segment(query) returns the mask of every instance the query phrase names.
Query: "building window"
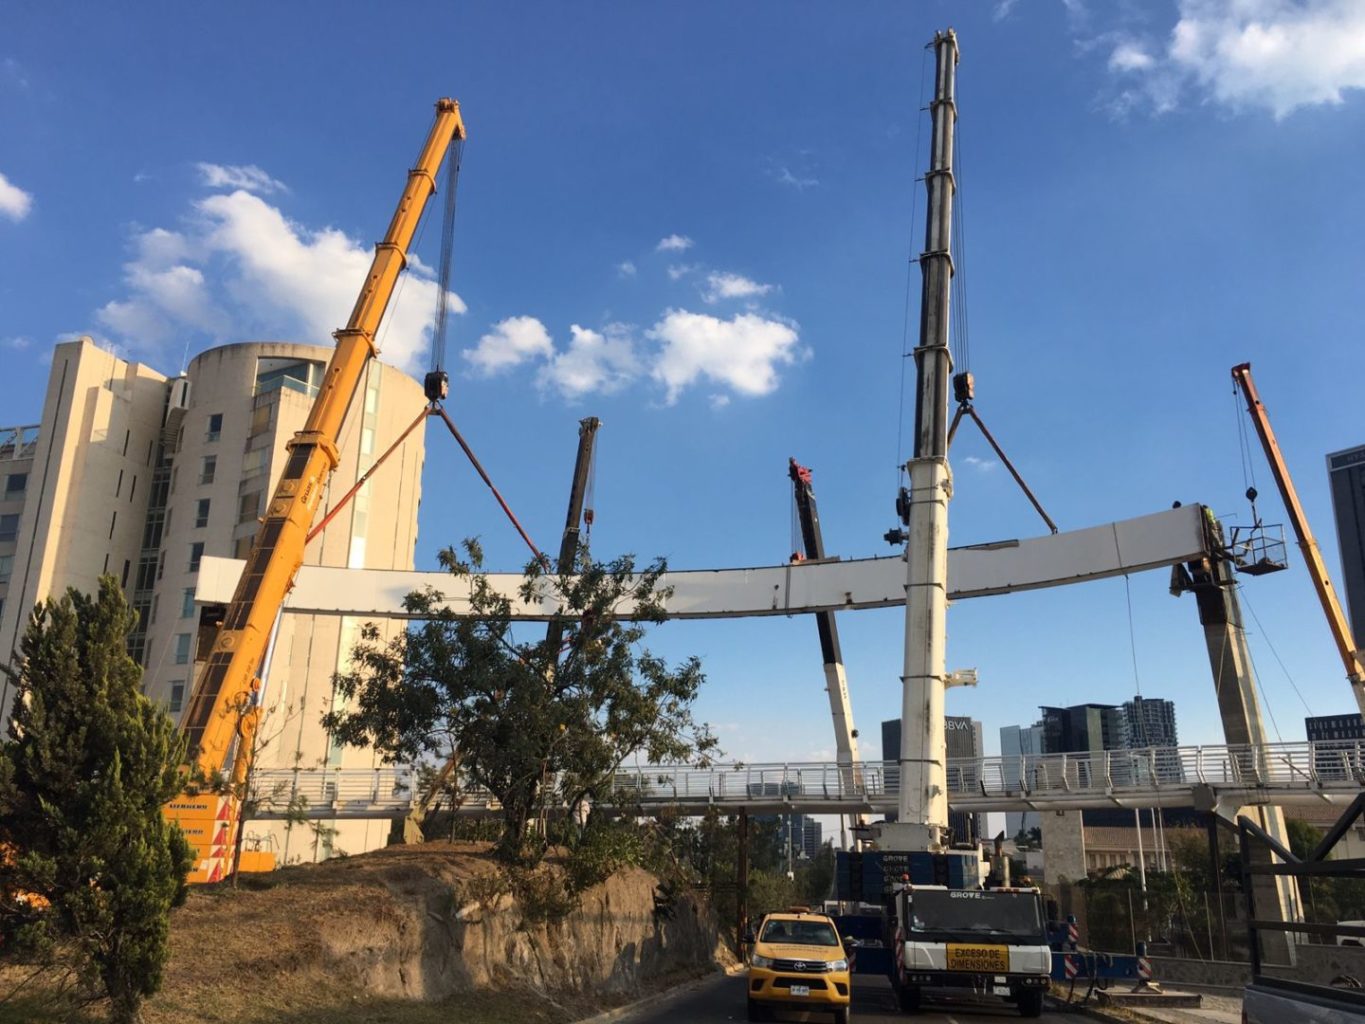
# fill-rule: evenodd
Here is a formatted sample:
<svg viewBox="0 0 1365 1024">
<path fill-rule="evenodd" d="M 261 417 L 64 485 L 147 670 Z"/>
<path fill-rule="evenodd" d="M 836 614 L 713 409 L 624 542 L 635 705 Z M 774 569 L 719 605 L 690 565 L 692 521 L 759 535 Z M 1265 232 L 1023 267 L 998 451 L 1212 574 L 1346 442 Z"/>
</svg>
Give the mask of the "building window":
<svg viewBox="0 0 1365 1024">
<path fill-rule="evenodd" d="M 254 491 L 240 496 L 239 501 L 239 512 L 238 525 L 256 521 L 260 515 L 260 506 L 263 491 Z"/>
<path fill-rule="evenodd" d="M 175 635 L 175 642 L 174 663 L 178 665 L 189 663 L 192 634 L 185 633 Z"/>
<path fill-rule="evenodd" d="M 242 476 L 245 478 L 265 472 L 270 452 L 268 447 L 261 447 L 245 453 L 242 462 Z"/>
<path fill-rule="evenodd" d="M 159 605 L 159 595 L 154 595 L 151 604 L 148 625 L 154 625 L 156 621 Z"/>
<path fill-rule="evenodd" d="M 202 461 L 201 471 L 199 483 L 204 485 L 214 483 L 216 472 L 216 456 L 203 456 Z"/>
<path fill-rule="evenodd" d="M 19 520 L 19 514 L 6 514 L 0 516 L 0 542 L 13 541 L 16 539 Z"/>
<path fill-rule="evenodd" d="M 259 404 L 253 409 L 249 432 L 249 436 L 253 438 L 268 431 L 270 427 L 272 402 L 264 402 Z"/>
<path fill-rule="evenodd" d="M 208 526 L 211 500 L 206 498 L 198 500 L 197 505 L 196 516 L 194 524 L 195 528 L 204 528 Z"/>
<path fill-rule="evenodd" d="M 205 546 L 203 542 L 195 542 L 190 545 L 190 555 L 187 572 L 195 572 L 199 571 L 200 565 L 204 552 Z"/>
<path fill-rule="evenodd" d="M 242 537 L 237 538 L 234 544 L 234 557 L 245 561 L 249 556 L 254 538 L 254 535 L 247 535 Z"/>
<path fill-rule="evenodd" d="M 22 495 L 26 490 L 28 477 L 28 473 L 14 473 L 7 476 L 5 488 L 5 495 L 6 499 Z"/>
<path fill-rule="evenodd" d="M 195 613 L 195 588 L 184 588 L 182 592 L 182 605 L 181 618 L 192 618 Z"/>
<path fill-rule="evenodd" d="M 168 711 L 172 713 L 177 713 L 181 711 L 183 703 L 185 689 L 185 685 L 184 681 L 172 681 L 170 685 L 170 694 L 168 707 Z"/>
<path fill-rule="evenodd" d="M 0 556 L 0 583 L 7 583 L 11 577 L 14 559 L 13 555 Z"/>
<path fill-rule="evenodd" d="M 209 416 L 207 429 L 205 438 L 206 442 L 216 442 L 220 440 L 223 420 L 223 415 L 220 413 L 216 413 Z"/>
</svg>

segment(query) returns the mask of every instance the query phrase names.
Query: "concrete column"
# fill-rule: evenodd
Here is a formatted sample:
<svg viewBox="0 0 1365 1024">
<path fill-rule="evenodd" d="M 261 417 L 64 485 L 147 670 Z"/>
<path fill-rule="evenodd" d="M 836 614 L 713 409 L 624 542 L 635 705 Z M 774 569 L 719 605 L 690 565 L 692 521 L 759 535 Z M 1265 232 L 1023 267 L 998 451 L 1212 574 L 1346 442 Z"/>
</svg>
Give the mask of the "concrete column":
<svg viewBox="0 0 1365 1024">
<path fill-rule="evenodd" d="M 1083 881 L 1087 876 L 1086 860 L 1082 812 L 1078 810 L 1065 811 L 1040 811 L 1045 880 L 1050 884 Z"/>
<path fill-rule="evenodd" d="M 1177 594 L 1187 589 L 1194 593 L 1205 637 L 1226 744 L 1243 745 L 1264 749 L 1269 740 L 1262 717 L 1257 687 L 1236 591 L 1237 578 L 1227 559 L 1213 558 L 1187 564 L 1187 573 L 1177 573 L 1178 584 L 1172 588 Z M 1257 874 L 1253 878 L 1258 916 L 1288 922 L 1302 919 L 1293 882 L 1287 878 Z M 1282 809 L 1276 806 L 1247 807 L 1231 813 L 1230 820 L 1244 813 L 1286 848 L 1290 846 Z M 1289 933 L 1264 932 L 1263 947 L 1267 963 L 1294 964 L 1294 946 Z M 1206 522 L 1212 538 L 1211 550 L 1219 550 L 1224 543 L 1221 525 L 1209 513 Z M 1253 778 L 1266 768 L 1259 758 L 1247 758 L 1241 769 Z M 1269 863 L 1270 852 L 1261 844 L 1253 844 L 1253 859 Z M 1201 808 L 1229 814 L 1230 808 Z"/>
</svg>

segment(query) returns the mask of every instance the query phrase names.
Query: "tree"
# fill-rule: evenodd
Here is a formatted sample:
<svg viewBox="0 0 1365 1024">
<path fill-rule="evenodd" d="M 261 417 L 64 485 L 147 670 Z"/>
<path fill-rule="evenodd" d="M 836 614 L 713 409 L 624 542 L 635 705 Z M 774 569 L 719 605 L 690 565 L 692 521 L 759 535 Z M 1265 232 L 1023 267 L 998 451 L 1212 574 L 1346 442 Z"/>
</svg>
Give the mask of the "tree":
<svg viewBox="0 0 1365 1024">
<path fill-rule="evenodd" d="M 610 794 L 613 775 L 627 757 L 637 753 L 653 762 L 706 761 L 716 748 L 708 727 L 694 722 L 689 708 L 705 678 L 695 657 L 672 669 L 642 646 L 647 624 L 663 621 L 660 560 L 638 573 L 630 555 L 602 564 L 582 555 L 575 575 L 551 575 L 535 562 L 527 567 L 519 595 L 526 601 L 555 601 L 565 612 L 560 643 L 552 650 L 546 638 L 526 642 L 514 635 L 510 600 L 489 586 L 477 541 L 465 541 L 463 557 L 450 548 L 440 554 L 441 563 L 470 595 L 470 614 L 458 617 L 443 606 L 443 595 L 430 589 L 407 595 L 404 607 L 418 621 L 388 642 L 372 623 L 363 628 L 348 670 L 335 678 L 346 705 L 324 717 L 324 724 L 342 743 L 374 746 L 386 759 L 449 758 L 456 750 L 467 781 L 487 788 L 503 807 L 502 857 L 529 864 L 539 859 L 544 843 L 531 843 L 527 826 L 553 804 L 572 806 Z"/>
<path fill-rule="evenodd" d="M 7 901 L 0 909 L 0 937 L 7 955 L 52 960 L 60 953 L 86 982 L 97 983 L 110 1000 L 114 1022 L 136 1021 L 144 998 L 158 991 L 168 951 L 169 910 L 183 898 L 193 852 L 178 827 L 163 820 L 162 805 L 179 791 L 183 743 L 169 717 L 139 693 L 141 669 L 126 653 L 126 639 L 135 619 L 113 577 L 101 577 L 97 597 L 74 591 L 36 607 L 21 645 L 22 658 L 10 740 L 0 747 L 0 838 L 15 852 L 0 864 L 0 893 L 39 895 L 40 900 Z"/>
</svg>

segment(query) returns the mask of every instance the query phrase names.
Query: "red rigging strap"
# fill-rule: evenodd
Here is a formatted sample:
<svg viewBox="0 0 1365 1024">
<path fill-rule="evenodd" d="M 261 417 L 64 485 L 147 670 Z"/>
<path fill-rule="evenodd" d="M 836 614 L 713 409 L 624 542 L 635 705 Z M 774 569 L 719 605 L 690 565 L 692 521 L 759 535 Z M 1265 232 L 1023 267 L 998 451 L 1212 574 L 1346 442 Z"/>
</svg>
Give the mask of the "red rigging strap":
<svg viewBox="0 0 1365 1024">
<path fill-rule="evenodd" d="M 355 483 L 338 502 L 307 535 L 306 542 L 310 542 L 325 529 L 380 467 L 404 442 L 408 437 L 431 413 L 431 409 L 424 407 L 420 414 L 403 432 L 398 438 Z"/>
<path fill-rule="evenodd" d="M 439 406 L 434 406 L 432 412 L 441 417 L 475 469 L 488 487 L 514 527 L 540 563 L 548 568 L 550 564 L 548 559 L 537 547 L 522 526 L 513 512 L 496 487 L 468 444 L 444 409 Z"/>
</svg>

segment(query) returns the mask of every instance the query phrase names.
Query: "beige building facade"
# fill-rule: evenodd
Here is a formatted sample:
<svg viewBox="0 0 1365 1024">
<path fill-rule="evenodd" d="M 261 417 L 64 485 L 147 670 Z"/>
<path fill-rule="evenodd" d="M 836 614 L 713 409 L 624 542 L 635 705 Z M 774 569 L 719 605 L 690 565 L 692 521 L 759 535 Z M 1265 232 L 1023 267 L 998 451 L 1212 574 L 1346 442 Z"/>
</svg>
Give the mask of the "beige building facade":
<svg viewBox="0 0 1365 1024">
<path fill-rule="evenodd" d="M 0 516 L 17 515 L 12 555 L 0 517 L 0 560 L 9 557 L 9 581 L 0 585 L 0 645 L 15 647 L 34 602 L 72 586 L 90 592 L 103 571 L 118 577 L 140 617 L 129 650 L 144 666 L 144 692 L 178 718 L 187 706 L 197 670 L 211 647 L 213 611 L 204 612 L 193 599 L 199 564 L 203 556 L 244 557 L 285 458 L 285 443 L 303 426 L 332 349 L 284 342 L 253 342 L 213 348 L 196 357 L 181 376 L 171 378 L 102 350 L 88 339 L 58 345 L 37 433 L 0 469 Z M 321 716 L 335 706 L 333 674 L 345 666 L 360 620 L 290 614 L 285 607 L 267 660 L 257 766 L 264 768 L 376 766 L 372 751 L 337 748 L 321 725 Z M 413 569 L 425 429 L 419 426 L 306 549 L 306 564 L 382 569 Z M 341 460 L 317 514 L 320 522 L 427 404 L 420 383 L 391 367 L 372 361 L 348 414 L 339 443 Z M 388 821 L 323 822 L 319 828 L 251 820 L 243 825 L 247 846 L 271 850 L 283 864 L 382 847 L 388 836 Z M 24 475 L 22 493 L 11 496 L 5 479 Z"/>
</svg>

